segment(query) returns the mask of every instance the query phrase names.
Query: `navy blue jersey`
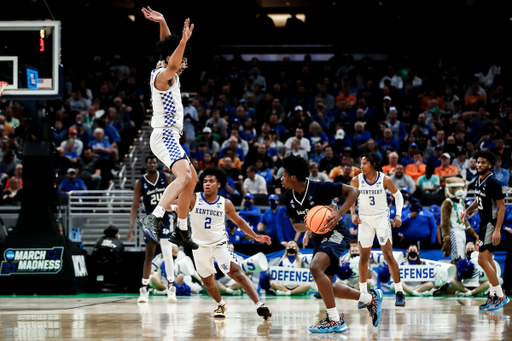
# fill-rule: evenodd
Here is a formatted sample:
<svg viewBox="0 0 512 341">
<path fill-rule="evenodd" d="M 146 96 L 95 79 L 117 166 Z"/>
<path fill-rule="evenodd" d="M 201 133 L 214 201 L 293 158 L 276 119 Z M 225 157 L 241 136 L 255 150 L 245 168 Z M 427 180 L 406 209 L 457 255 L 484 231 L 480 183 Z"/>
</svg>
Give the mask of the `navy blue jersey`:
<svg viewBox="0 0 512 341">
<path fill-rule="evenodd" d="M 319 182 L 306 180 L 306 188 L 305 193 L 298 193 L 293 190 L 288 190 L 285 194 L 284 198 L 288 215 L 291 219 L 295 219 L 297 221 L 305 222 L 305 217 L 311 208 L 320 205 L 330 206 L 334 199 L 342 196 L 343 183 Z M 347 241 L 350 240 L 350 232 L 342 218 L 337 226 L 331 231 L 325 234 L 314 234 L 313 242 L 317 248 L 324 239 L 329 239 L 336 231 L 342 235 Z"/>
<path fill-rule="evenodd" d="M 498 207 L 496 201 L 499 200 L 504 199 L 504 196 L 500 182 L 496 178 L 494 174 L 491 171 L 486 178 L 482 180 L 479 176 L 475 182 L 475 188 L 476 198 L 478 202 L 478 213 L 480 217 L 480 228 L 487 226 L 490 222 L 494 227 L 497 219 Z"/>
<path fill-rule="evenodd" d="M 147 180 L 145 176 L 142 176 L 139 180 L 141 187 L 141 195 L 143 199 L 143 203 L 147 214 L 152 213 L 158 204 L 164 192 L 168 185 L 168 182 L 164 172 L 159 171 L 155 183 L 152 183 Z M 166 212 L 163 219 L 165 227 L 170 225 L 170 214 Z"/>
</svg>

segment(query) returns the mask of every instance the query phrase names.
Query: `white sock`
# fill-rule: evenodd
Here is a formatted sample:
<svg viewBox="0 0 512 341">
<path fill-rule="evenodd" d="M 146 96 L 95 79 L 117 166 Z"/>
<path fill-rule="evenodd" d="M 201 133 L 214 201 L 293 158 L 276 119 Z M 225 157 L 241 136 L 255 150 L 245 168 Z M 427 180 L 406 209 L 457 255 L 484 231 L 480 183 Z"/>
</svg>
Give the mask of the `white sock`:
<svg viewBox="0 0 512 341">
<path fill-rule="evenodd" d="M 368 293 L 367 282 L 361 283 L 361 281 L 359 284 L 361 294 L 362 293 Z"/>
<path fill-rule="evenodd" d="M 372 300 L 372 295 L 368 293 L 361 292 L 360 294 L 359 301 L 365 303 L 365 304 L 369 304 Z"/>
<path fill-rule="evenodd" d="M 159 205 L 154 209 L 155 210 L 151 213 L 154 215 L 158 218 L 163 218 L 163 217 L 166 212 L 165 208 Z"/>
<path fill-rule="evenodd" d="M 489 285 L 489 291 L 490 289 L 489 294 L 489 296 L 493 297 L 495 294 L 496 293 L 494 287 L 491 285 Z"/>
<path fill-rule="evenodd" d="M 337 322 L 340 321 L 340 316 L 338 311 L 336 307 L 328 309 L 327 310 L 328 317 L 332 320 Z"/>
<path fill-rule="evenodd" d="M 221 306 L 225 305 L 225 302 L 222 298 L 220 302 L 217 302 L 218 305 L 223 305 Z"/>
<path fill-rule="evenodd" d="M 256 303 L 256 306 L 259 307 L 263 305 L 264 303 L 260 301 Z"/>
<path fill-rule="evenodd" d="M 226 293 L 231 294 L 233 293 L 233 290 L 231 288 L 227 288 L 226 291 Z"/>
<path fill-rule="evenodd" d="M 284 295 L 291 296 L 291 291 L 288 291 L 284 293 L 286 294 Z"/>
<path fill-rule="evenodd" d="M 187 218 L 184 219 L 178 218 L 178 228 L 183 231 L 189 230 L 188 229 L 187 222 Z"/>
<path fill-rule="evenodd" d="M 498 285 L 494 287 L 494 291 L 496 294 L 498 298 L 502 298 L 504 296 L 502 288 L 500 285 Z"/>
<path fill-rule="evenodd" d="M 149 277 L 148 279 L 142 278 L 142 285 L 145 286 L 149 285 L 150 279 L 149 281 Z"/>
<path fill-rule="evenodd" d="M 395 289 L 395 293 L 402 292 L 403 292 L 403 290 L 402 283 L 400 282 L 398 283 L 394 283 Z"/>
</svg>

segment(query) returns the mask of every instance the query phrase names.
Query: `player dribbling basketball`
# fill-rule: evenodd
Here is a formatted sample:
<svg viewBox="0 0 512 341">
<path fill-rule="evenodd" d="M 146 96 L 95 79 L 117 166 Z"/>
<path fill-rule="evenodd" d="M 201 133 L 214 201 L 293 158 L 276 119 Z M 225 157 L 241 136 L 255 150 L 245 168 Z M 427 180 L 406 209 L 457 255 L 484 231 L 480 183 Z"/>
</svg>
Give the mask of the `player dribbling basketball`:
<svg viewBox="0 0 512 341">
<path fill-rule="evenodd" d="M 379 324 L 381 313 L 382 291 L 378 289 L 364 293 L 353 289 L 342 283 L 333 283 L 333 276 L 338 273 L 339 263 L 339 258 L 349 245 L 350 235 L 348 228 L 344 222 L 340 221 L 344 214 L 355 202 L 359 194 L 359 189 L 339 183 L 309 181 L 309 165 L 301 156 L 288 156 L 283 159 L 283 175 L 281 179 L 284 187 L 289 190 L 285 193 L 285 203 L 290 220 L 295 230 L 299 232 L 309 231 L 305 237 L 304 243 L 307 244 L 309 240 L 309 235 L 313 235 L 315 248 L 310 270 L 327 309 L 327 317 L 318 324 L 309 328 L 311 333 L 329 333 L 346 331 L 347 327 L 337 309 L 334 297 L 358 300 L 366 303 L 374 326 Z M 345 195 L 345 203 L 332 215 L 327 219 L 327 234 L 313 234 L 304 223 L 309 210 L 318 205 L 330 205 L 334 199 Z"/>
<path fill-rule="evenodd" d="M 367 154 L 362 156 L 361 161 L 361 169 L 362 173 L 355 177 L 351 181 L 351 186 L 359 188 L 360 194 L 358 200 L 359 212 L 359 216 L 356 214 L 355 205 L 350 206 L 352 221 L 355 225 L 359 225 L 358 232 L 358 239 L 360 247 L 360 260 L 359 265 L 360 287 L 360 292 L 366 292 L 367 288 L 367 272 L 368 264 L 374 239 L 376 234 L 381 247 L 384 258 L 389 267 L 390 272 L 394 282 L 396 295 L 395 306 L 405 306 L 405 301 L 402 284 L 401 283 L 398 265 L 393 256 L 392 249 L 392 236 L 389 209 L 387 203 L 386 190 L 389 190 L 395 198 L 396 208 L 396 214 L 392 225 L 396 227 L 401 227 L 401 217 L 403 205 L 403 198 L 401 193 L 391 179 L 381 172 L 380 158 L 375 154 Z"/>
</svg>

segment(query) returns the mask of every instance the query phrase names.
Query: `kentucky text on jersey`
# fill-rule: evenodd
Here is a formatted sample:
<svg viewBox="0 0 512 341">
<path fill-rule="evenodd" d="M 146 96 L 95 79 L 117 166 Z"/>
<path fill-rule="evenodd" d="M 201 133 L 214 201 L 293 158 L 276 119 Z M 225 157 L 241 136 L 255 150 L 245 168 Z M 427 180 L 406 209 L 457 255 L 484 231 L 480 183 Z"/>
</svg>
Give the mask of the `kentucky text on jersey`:
<svg viewBox="0 0 512 341">
<path fill-rule="evenodd" d="M 216 211 L 208 209 L 196 208 L 195 211 L 196 214 L 210 215 L 211 216 L 221 217 L 223 216 L 223 212 L 221 211 Z"/>
<path fill-rule="evenodd" d="M 377 190 L 360 190 L 360 194 L 375 195 L 379 195 L 383 193 L 383 190 L 381 189 Z"/>
</svg>

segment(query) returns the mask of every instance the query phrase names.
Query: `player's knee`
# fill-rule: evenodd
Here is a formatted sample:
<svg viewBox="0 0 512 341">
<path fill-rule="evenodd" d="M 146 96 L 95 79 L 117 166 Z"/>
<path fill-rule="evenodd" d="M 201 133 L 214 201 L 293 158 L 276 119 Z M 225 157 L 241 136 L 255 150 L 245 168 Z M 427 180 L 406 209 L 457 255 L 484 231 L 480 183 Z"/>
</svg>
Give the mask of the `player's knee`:
<svg viewBox="0 0 512 341">
<path fill-rule="evenodd" d="M 238 280 L 242 278 L 244 274 L 243 273 L 240 269 L 235 269 L 231 271 L 230 270 L 229 276 L 235 280 Z"/>
<path fill-rule="evenodd" d="M 311 273 L 314 278 L 316 278 L 322 275 L 323 273 L 323 271 L 318 267 L 312 266 L 310 269 Z"/>
</svg>

